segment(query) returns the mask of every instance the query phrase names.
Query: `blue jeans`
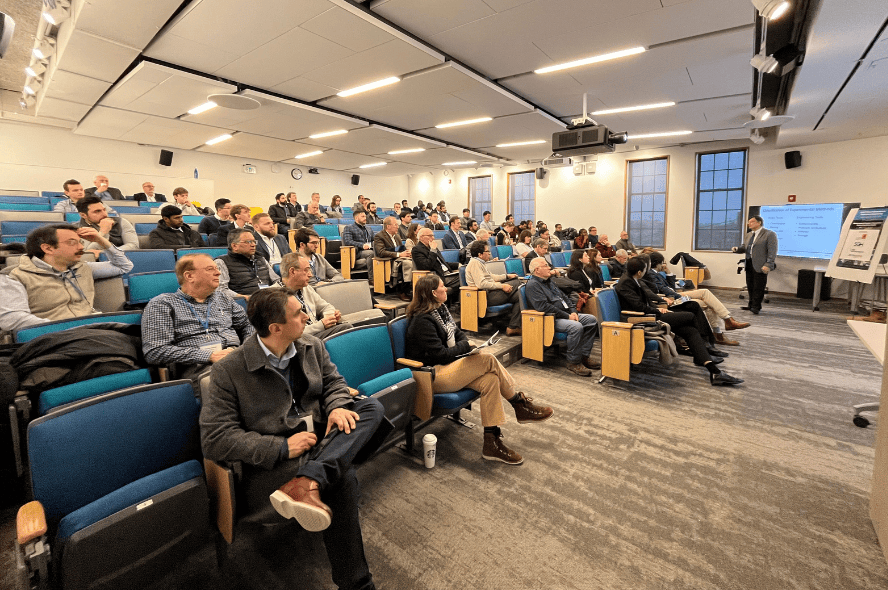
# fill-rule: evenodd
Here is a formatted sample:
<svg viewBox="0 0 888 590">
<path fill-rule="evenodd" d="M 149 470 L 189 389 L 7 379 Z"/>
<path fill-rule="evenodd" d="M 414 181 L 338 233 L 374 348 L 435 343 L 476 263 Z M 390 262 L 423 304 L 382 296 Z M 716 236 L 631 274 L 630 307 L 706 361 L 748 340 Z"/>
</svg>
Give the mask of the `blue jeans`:
<svg viewBox="0 0 888 590">
<path fill-rule="evenodd" d="M 589 355 L 593 346 L 595 337 L 598 332 L 598 322 L 594 315 L 578 313 L 578 321 L 566 319 L 555 319 L 555 332 L 567 332 L 567 359 L 569 364 L 579 364 Z"/>
</svg>

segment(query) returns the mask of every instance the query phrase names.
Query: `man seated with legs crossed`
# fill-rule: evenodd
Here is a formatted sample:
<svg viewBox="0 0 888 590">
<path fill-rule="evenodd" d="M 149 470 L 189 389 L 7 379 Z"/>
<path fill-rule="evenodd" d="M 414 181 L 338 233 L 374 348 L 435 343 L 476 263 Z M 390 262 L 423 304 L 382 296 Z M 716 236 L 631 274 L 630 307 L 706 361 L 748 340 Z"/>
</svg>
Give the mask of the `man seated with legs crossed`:
<svg viewBox="0 0 888 590">
<path fill-rule="evenodd" d="M 591 376 L 591 369 L 600 369 L 600 362 L 593 359 L 590 355 L 598 329 L 598 322 L 594 315 L 578 313 L 573 303 L 552 281 L 549 266 L 544 258 L 536 258 L 530 261 L 531 278 L 526 285 L 527 306 L 531 309 L 555 316 L 555 331 L 567 333 L 567 368 L 579 376 Z"/>
<path fill-rule="evenodd" d="M 487 263 L 491 258 L 491 252 L 489 242 L 475 241 L 468 247 L 471 258 L 466 268 L 465 275 L 466 284 L 487 291 L 487 297 L 488 307 L 496 306 L 511 302 L 512 308 L 506 333 L 510 336 L 521 334 L 521 313 L 518 289 L 521 284 L 516 274 L 494 275 L 487 270 Z"/>
<path fill-rule="evenodd" d="M 247 514 L 270 513 L 269 504 L 284 518 L 294 518 L 307 531 L 322 531 L 334 582 L 341 590 L 371 590 L 375 588 L 365 556 L 359 518 L 359 488 L 352 460 L 380 425 L 384 414 L 382 406 L 375 398 L 351 398 L 344 378 L 338 373 L 321 341 L 304 333 L 307 318 L 297 298 L 283 289 L 265 289 L 251 297 L 247 314 L 256 332 L 243 345 L 213 367 L 211 385 L 203 399 L 200 421 L 203 456 L 214 461 L 242 461 L 241 506 Z"/>
<path fill-rule="evenodd" d="M 316 337 L 322 340 L 331 335 L 354 327 L 349 322 L 342 322 L 341 312 L 332 305 L 320 297 L 310 284 L 311 271 L 309 258 L 302 252 L 286 254 L 281 263 L 281 279 L 276 285 L 290 290 L 296 296 L 308 318 L 305 333 Z"/>
</svg>

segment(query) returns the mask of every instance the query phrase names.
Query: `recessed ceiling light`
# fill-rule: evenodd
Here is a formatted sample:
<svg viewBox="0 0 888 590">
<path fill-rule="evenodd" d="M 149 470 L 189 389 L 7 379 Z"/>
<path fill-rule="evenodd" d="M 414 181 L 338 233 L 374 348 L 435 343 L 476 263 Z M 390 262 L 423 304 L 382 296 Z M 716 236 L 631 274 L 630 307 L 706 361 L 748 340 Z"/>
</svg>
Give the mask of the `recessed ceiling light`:
<svg viewBox="0 0 888 590">
<path fill-rule="evenodd" d="M 464 165 L 475 164 L 478 162 L 474 161 L 459 161 L 457 162 L 451 162 L 443 163 L 442 166 L 457 166 Z"/>
<path fill-rule="evenodd" d="M 306 158 L 323 154 L 323 150 L 318 150 L 310 152 L 294 156 L 294 159 Z"/>
<path fill-rule="evenodd" d="M 317 139 L 334 136 L 348 133 L 347 130 L 343 129 L 339 130 L 321 133 L 309 136 L 312 139 Z"/>
<path fill-rule="evenodd" d="M 479 123 L 491 121 L 493 119 L 490 117 L 482 117 L 482 118 L 460 121 L 442 124 L 434 126 L 439 129 Z"/>
<path fill-rule="evenodd" d="M 664 132 L 659 133 L 639 134 L 629 134 L 627 139 L 631 140 L 645 138 L 665 137 L 674 136 L 678 136 L 692 134 L 694 131 L 685 130 L 680 131 Z"/>
<path fill-rule="evenodd" d="M 416 153 L 426 151 L 425 148 L 412 148 L 414 149 L 409 149 L 393 151 L 388 152 L 388 155 L 396 155 L 403 154 Z"/>
<path fill-rule="evenodd" d="M 396 83 L 400 81 L 400 78 L 396 77 L 391 77 L 346 90 L 337 93 L 337 96 L 341 97 L 345 97 L 375 89 Z"/>
<path fill-rule="evenodd" d="M 377 163 L 362 165 L 358 167 L 362 169 L 368 168 L 372 168 L 377 167 L 384 166 L 388 163 L 386 162 L 379 162 Z"/>
<path fill-rule="evenodd" d="M 188 114 L 195 115 L 205 112 L 216 107 L 218 105 L 212 101 L 208 101 L 199 106 L 195 107 L 188 111 Z"/>
<path fill-rule="evenodd" d="M 500 148 L 515 147 L 520 146 L 542 144 L 547 143 L 546 140 L 532 140 L 530 141 L 519 142 L 500 144 L 496 145 L 496 147 Z"/>
<path fill-rule="evenodd" d="M 535 74 L 542 74 L 601 62 L 637 54 L 647 51 L 644 47 L 635 47 L 632 48 L 573 61 L 534 70 Z"/>
<path fill-rule="evenodd" d="M 232 134 L 223 134 L 206 142 L 206 145 L 214 145 L 221 142 L 232 138 Z"/>
<path fill-rule="evenodd" d="M 661 108 L 675 106 L 676 102 L 665 102 L 659 103 L 610 109 L 596 111 L 591 113 L 594 116 L 620 113 Z"/>
<path fill-rule="evenodd" d="M 69 15 L 68 2 L 59 2 L 57 3 L 53 3 L 56 7 L 45 11 L 42 14 L 43 19 L 51 25 L 56 26 L 68 19 Z"/>
</svg>

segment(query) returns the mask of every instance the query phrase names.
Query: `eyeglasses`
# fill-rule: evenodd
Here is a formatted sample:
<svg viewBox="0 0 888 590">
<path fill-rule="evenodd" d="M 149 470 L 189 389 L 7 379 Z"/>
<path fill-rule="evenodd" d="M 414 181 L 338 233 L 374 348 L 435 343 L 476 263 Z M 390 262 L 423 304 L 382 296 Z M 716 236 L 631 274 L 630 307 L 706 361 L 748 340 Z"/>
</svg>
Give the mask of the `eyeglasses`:
<svg viewBox="0 0 888 590">
<path fill-rule="evenodd" d="M 61 241 L 60 244 L 64 244 L 70 246 L 75 246 L 80 244 L 80 240 L 76 239 L 68 239 L 70 240 Z"/>
<path fill-rule="evenodd" d="M 242 244 L 251 245 L 255 245 L 258 243 L 254 240 L 243 240 L 238 243 Z"/>
<path fill-rule="evenodd" d="M 319 245 L 320 243 L 320 241 L 318 240 L 312 240 L 308 242 L 311 245 Z"/>
</svg>

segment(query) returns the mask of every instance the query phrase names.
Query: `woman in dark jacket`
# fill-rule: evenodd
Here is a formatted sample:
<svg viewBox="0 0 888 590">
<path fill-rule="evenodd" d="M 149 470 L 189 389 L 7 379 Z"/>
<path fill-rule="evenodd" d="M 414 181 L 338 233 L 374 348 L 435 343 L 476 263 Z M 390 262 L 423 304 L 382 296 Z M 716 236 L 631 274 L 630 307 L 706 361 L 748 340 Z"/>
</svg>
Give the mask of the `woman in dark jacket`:
<svg viewBox="0 0 888 590">
<path fill-rule="evenodd" d="M 577 250 L 572 253 L 569 267 L 567 273 L 568 278 L 579 282 L 581 286 L 581 292 L 587 293 L 591 293 L 596 289 L 604 288 L 603 278 L 597 262 L 591 255 L 593 252 L 597 254 L 597 250 Z"/>
<path fill-rule="evenodd" d="M 433 393 L 444 393 L 469 388 L 480 392 L 481 417 L 484 430 L 483 458 L 515 465 L 522 464 L 523 458 L 504 444 L 499 426 L 506 421 L 500 398 L 506 398 L 512 406 L 519 423 L 543 421 L 553 414 L 552 408 L 533 405 L 532 399 L 517 391 L 512 377 L 494 356 L 475 349 L 455 323 L 446 306 L 447 290 L 442 280 L 434 273 L 423 277 L 417 282 L 413 299 L 406 311 L 409 322 L 405 346 L 407 356 L 435 369 Z"/>
</svg>

